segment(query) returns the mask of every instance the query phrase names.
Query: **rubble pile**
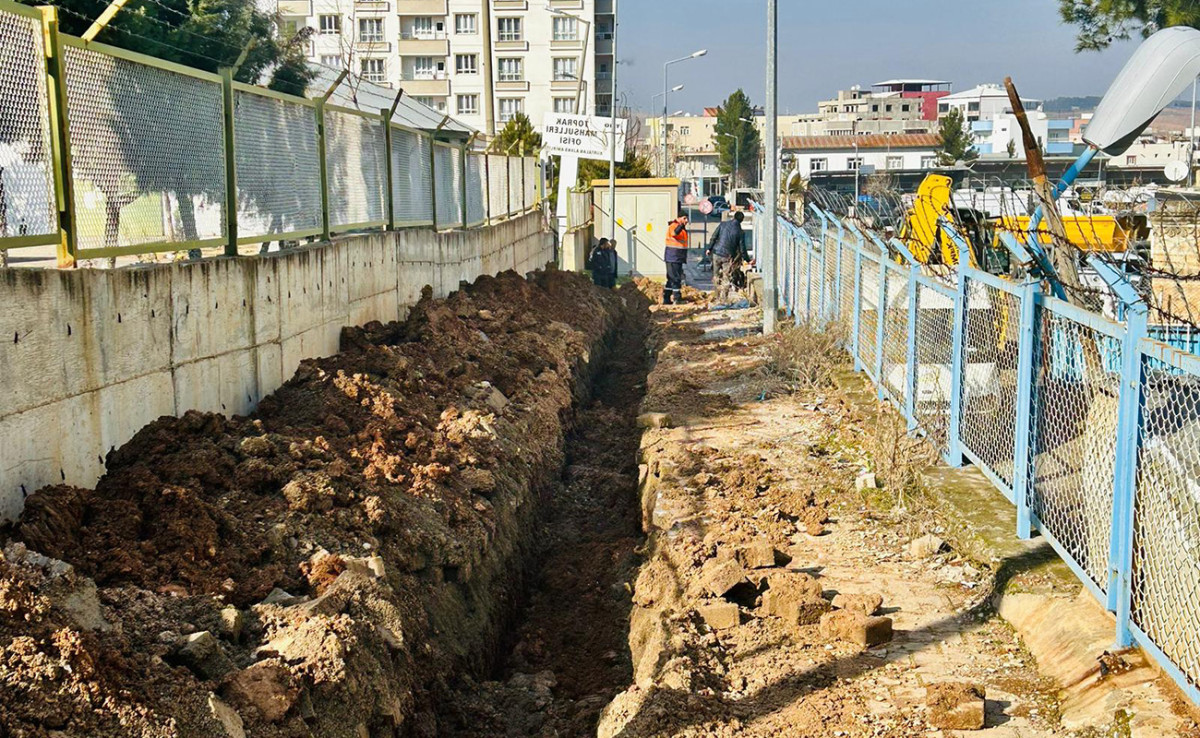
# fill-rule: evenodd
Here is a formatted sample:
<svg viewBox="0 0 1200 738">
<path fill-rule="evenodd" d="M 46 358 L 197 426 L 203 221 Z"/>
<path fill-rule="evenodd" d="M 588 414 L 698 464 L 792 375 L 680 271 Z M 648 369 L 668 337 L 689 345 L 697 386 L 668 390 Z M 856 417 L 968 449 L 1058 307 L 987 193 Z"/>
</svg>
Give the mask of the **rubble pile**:
<svg viewBox="0 0 1200 738">
<path fill-rule="evenodd" d="M 107 457 L 107 472 L 94 489 L 51 487 L 31 495 L 0 561 L 0 735 L 19 737 L 298 736 L 436 736 L 436 704 L 454 674 L 486 675 L 495 664 L 502 634 L 518 607 L 542 496 L 559 478 L 576 405 L 589 394 L 593 370 L 621 316 L 646 307 L 636 290 L 602 294 L 577 275 L 549 271 L 528 281 L 513 273 L 484 278 L 441 301 L 426 293 L 405 322 L 344 330 L 339 356 L 303 362 L 294 377 L 245 418 L 194 413 L 157 420 Z"/>
</svg>

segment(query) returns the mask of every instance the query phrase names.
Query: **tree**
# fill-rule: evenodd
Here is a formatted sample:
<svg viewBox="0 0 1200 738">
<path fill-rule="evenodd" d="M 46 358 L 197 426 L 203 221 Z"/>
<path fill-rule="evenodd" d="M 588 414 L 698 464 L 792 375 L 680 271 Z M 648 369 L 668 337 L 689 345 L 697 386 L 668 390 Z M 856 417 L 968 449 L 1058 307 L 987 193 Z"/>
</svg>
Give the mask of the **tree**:
<svg viewBox="0 0 1200 738">
<path fill-rule="evenodd" d="M 714 144 L 719 156 L 719 172 L 732 175 L 736 166 L 738 170 L 735 179 L 743 185 L 751 180 L 760 156 L 761 142 L 756 124 L 750 121 L 754 121 L 754 110 L 749 99 L 742 89 L 733 92 L 718 110 L 717 120 L 714 129 Z"/>
<path fill-rule="evenodd" d="M 974 140 L 973 135 L 966 124 L 961 111 L 957 109 L 953 109 L 940 121 L 939 132 L 940 143 L 936 152 L 938 166 L 952 166 L 959 162 L 968 163 L 978 158 L 978 153 L 974 147 Z"/>
<path fill-rule="evenodd" d="M 1010 159 L 1015 158 L 1016 146 L 1015 139 L 1010 138 L 1006 146 L 1006 150 L 1007 154 Z"/>
<path fill-rule="evenodd" d="M 493 152 L 498 154 L 525 155 L 534 155 L 542 148 L 542 136 L 536 132 L 529 117 L 523 113 L 518 112 L 514 116 L 494 138 L 489 148 Z"/>
<path fill-rule="evenodd" d="M 654 176 L 650 157 L 637 150 L 637 142 L 641 139 L 639 121 L 626 110 L 619 116 L 625 118 L 627 129 L 623 162 L 617 162 L 615 169 L 617 178 L 622 179 L 648 178 Z M 593 181 L 599 179 L 607 179 L 609 175 L 609 161 L 586 159 L 580 161 L 578 185 L 585 188 Z"/>
<path fill-rule="evenodd" d="M 1115 41 L 1129 39 L 1135 34 L 1145 37 L 1162 28 L 1179 25 L 1200 27 L 1200 3 L 1195 0 L 1059 0 L 1060 15 L 1065 23 L 1077 26 L 1076 51 L 1102 50 Z"/>
</svg>

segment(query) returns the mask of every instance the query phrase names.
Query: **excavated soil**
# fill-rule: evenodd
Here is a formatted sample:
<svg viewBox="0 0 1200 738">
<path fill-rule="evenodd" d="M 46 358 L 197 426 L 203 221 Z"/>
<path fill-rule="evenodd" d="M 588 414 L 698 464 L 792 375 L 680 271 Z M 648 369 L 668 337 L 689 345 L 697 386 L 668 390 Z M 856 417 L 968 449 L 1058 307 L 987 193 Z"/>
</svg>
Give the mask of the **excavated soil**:
<svg viewBox="0 0 1200 738">
<path fill-rule="evenodd" d="M 526 563 L 542 556 L 555 573 L 540 575 L 553 591 L 585 597 L 576 615 L 616 624 L 629 596 L 587 593 L 598 582 L 615 584 L 632 563 L 638 525 L 619 516 L 592 527 L 604 509 L 624 505 L 637 476 L 626 461 L 637 382 L 623 384 L 597 403 L 590 403 L 592 379 L 607 362 L 612 339 L 636 341 L 647 303 L 635 289 L 603 293 L 576 275 L 548 272 L 528 281 L 512 273 L 479 280 L 443 301 L 424 296 L 405 322 L 345 330 L 339 356 L 303 362 L 296 375 L 247 418 L 195 413 L 157 420 L 107 458 L 107 472 L 94 489 L 50 487 L 31 496 L 0 562 L 0 735 L 17 737 L 200 736 L 432 736 L 456 731 L 437 707 L 450 703 L 464 675 L 553 673 L 565 692 L 602 703 L 629 666 L 606 656 L 624 637 L 616 625 L 595 628 L 578 651 L 587 667 L 572 666 L 559 656 L 570 620 L 552 599 L 527 598 Z M 505 636 L 521 608 L 549 613 L 527 618 L 515 642 Z M 568 717 L 593 721 L 598 708 L 583 706 Z M 609 372 L 599 386 L 603 392 L 621 374 Z M 604 437 L 588 440 L 591 427 L 604 427 Z M 565 491 L 567 502 L 546 506 Z"/>
</svg>

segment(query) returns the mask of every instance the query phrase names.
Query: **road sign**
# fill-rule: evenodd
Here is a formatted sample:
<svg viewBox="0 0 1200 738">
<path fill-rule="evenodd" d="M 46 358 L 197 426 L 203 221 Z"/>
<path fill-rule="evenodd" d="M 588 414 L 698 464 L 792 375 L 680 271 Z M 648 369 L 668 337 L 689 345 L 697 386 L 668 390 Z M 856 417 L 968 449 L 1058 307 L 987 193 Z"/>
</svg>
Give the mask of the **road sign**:
<svg viewBox="0 0 1200 738">
<path fill-rule="evenodd" d="M 699 202 L 699 209 L 702 214 L 707 215 L 711 214 L 714 209 L 713 203 L 707 198 Z"/>
<path fill-rule="evenodd" d="M 612 118 L 553 113 L 545 115 L 542 135 L 544 152 L 551 155 L 569 156 L 607 161 L 610 157 Z M 617 119 L 616 162 L 624 162 L 625 141 L 627 124 L 624 119 Z"/>
</svg>

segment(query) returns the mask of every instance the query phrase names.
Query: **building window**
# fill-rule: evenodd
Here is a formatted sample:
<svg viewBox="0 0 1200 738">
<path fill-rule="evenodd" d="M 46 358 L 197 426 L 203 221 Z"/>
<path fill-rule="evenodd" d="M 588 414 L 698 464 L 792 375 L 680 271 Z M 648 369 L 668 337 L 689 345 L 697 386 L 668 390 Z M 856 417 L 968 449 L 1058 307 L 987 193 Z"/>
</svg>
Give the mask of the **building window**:
<svg viewBox="0 0 1200 738">
<path fill-rule="evenodd" d="M 886 168 L 889 170 L 898 170 L 903 169 L 903 156 L 888 156 L 886 160 Z"/>
<path fill-rule="evenodd" d="M 930 169 L 934 168 L 937 159 L 933 156 L 923 156 L 921 159 L 921 169 Z"/>
<path fill-rule="evenodd" d="M 968 112 L 979 112 L 980 108 L 980 102 L 968 102 L 967 107 Z"/>
<path fill-rule="evenodd" d="M 371 82 L 381 83 L 386 81 L 386 68 L 384 59 L 361 59 L 361 74 L 364 79 Z"/>
<path fill-rule="evenodd" d="M 498 100 L 499 110 L 500 122 L 505 123 L 509 122 L 519 113 L 523 111 L 523 100 L 519 98 L 501 98 Z"/>
<path fill-rule="evenodd" d="M 298 33 L 301 27 L 302 21 L 295 18 L 280 19 L 279 27 L 281 36 L 285 39 L 290 39 Z"/>
<path fill-rule="evenodd" d="M 828 168 L 828 162 L 827 158 L 812 158 L 810 161 L 810 172 L 815 172 L 826 171 Z"/>
<path fill-rule="evenodd" d="M 413 80 L 427 80 L 434 79 L 434 64 L 433 57 L 415 57 L 413 64 Z"/>
<path fill-rule="evenodd" d="M 575 111 L 575 99 L 568 97 L 555 97 L 553 100 L 553 109 L 555 113 L 573 114 Z"/>
<path fill-rule="evenodd" d="M 611 74 L 609 70 L 609 64 L 606 62 L 600 62 L 597 65 L 596 79 L 601 80 L 611 80 Z"/>
<path fill-rule="evenodd" d="M 415 17 L 412 21 L 412 37 L 418 39 L 434 39 L 434 26 L 432 17 Z"/>
<path fill-rule="evenodd" d="M 577 18 L 572 17 L 557 16 L 553 18 L 553 41 L 574 41 L 578 40 Z"/>
<path fill-rule="evenodd" d="M 519 58 L 500 58 L 498 60 L 499 82 L 519 82 L 524 80 L 523 67 L 523 60 Z"/>
<path fill-rule="evenodd" d="M 498 41 L 503 42 L 517 42 L 523 39 L 521 18 L 517 17 L 503 17 L 497 19 L 498 25 Z"/>
<path fill-rule="evenodd" d="M 1137 163 L 1137 155 L 1127 155 L 1125 163 L 1128 166 L 1135 166 Z"/>
<path fill-rule="evenodd" d="M 573 81 L 577 79 L 577 59 L 573 57 L 564 58 L 560 57 L 553 59 L 553 81 Z"/>
<path fill-rule="evenodd" d="M 457 54 L 455 58 L 455 65 L 456 73 L 462 75 L 474 75 L 478 74 L 478 54 Z"/>
<path fill-rule="evenodd" d="M 435 106 L 436 102 L 434 98 L 429 96 L 414 96 L 414 100 L 419 104 L 432 108 Z"/>
<path fill-rule="evenodd" d="M 948 103 L 939 103 L 938 110 L 939 114 L 943 114 L 949 112 L 950 107 Z"/>
<path fill-rule="evenodd" d="M 358 21 L 358 27 L 359 41 L 365 43 L 378 43 L 383 42 L 384 38 L 383 18 L 360 18 Z"/>
<path fill-rule="evenodd" d="M 340 55 L 333 54 L 335 55 L 320 55 L 320 63 L 324 66 L 335 68 L 342 68 L 342 63 Z"/>
<path fill-rule="evenodd" d="M 341 30 L 341 17 L 338 15 L 319 15 L 319 32 L 323 35 L 333 35 L 340 34 Z"/>
<path fill-rule="evenodd" d="M 861 157 L 851 157 L 847 159 L 847 169 L 850 171 L 856 171 L 860 169 L 862 165 L 863 161 Z"/>
<path fill-rule="evenodd" d="M 460 13 L 455 15 L 455 28 L 456 34 L 463 35 L 477 35 L 477 15 L 472 13 L 470 14 L 464 14 Z"/>
<path fill-rule="evenodd" d="M 479 96 L 476 94 L 461 94 L 457 96 L 457 113 L 461 115 L 473 115 L 479 113 Z"/>
</svg>

